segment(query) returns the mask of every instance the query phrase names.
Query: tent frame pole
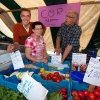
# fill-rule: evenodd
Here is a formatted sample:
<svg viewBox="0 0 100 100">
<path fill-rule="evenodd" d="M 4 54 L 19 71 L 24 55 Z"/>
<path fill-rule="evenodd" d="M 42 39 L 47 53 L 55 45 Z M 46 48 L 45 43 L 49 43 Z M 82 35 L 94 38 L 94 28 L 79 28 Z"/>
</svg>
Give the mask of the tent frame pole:
<svg viewBox="0 0 100 100">
<path fill-rule="evenodd" d="M 94 2 L 96 1 L 91 1 L 87 2 L 81 2 L 81 5 L 85 5 L 94 4 L 99 4 L 100 2 L 100 1 Z M 13 10 L 0 10 L 0 15 L 2 13 L 11 12 L 20 11 L 22 9 L 15 9 Z M 39 8 L 37 7 L 32 7 L 30 8 L 26 8 L 30 10 L 37 9 Z"/>
</svg>

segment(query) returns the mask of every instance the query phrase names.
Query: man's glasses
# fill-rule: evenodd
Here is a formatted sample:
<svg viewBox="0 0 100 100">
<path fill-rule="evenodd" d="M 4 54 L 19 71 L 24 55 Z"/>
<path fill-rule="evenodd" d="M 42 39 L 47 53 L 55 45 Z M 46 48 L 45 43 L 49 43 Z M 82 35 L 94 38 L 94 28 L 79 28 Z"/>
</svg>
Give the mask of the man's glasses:
<svg viewBox="0 0 100 100">
<path fill-rule="evenodd" d="M 33 30 L 44 30 L 42 28 L 38 29 L 40 28 L 36 28 Z"/>
<path fill-rule="evenodd" d="M 71 18 L 77 18 L 75 17 L 66 15 L 66 17 Z"/>
</svg>

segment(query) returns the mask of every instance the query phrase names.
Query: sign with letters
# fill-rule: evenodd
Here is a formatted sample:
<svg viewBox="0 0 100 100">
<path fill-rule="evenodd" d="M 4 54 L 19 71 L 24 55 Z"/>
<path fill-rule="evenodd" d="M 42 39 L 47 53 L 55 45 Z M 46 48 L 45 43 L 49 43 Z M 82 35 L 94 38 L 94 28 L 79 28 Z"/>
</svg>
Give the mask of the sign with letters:
<svg viewBox="0 0 100 100">
<path fill-rule="evenodd" d="M 95 58 L 91 57 L 86 71 L 83 81 L 90 84 L 98 86 L 100 86 L 100 60 Z"/>
<path fill-rule="evenodd" d="M 18 84 L 17 88 L 20 92 L 24 94 L 25 97 L 29 100 L 44 100 L 48 92 L 48 90 L 44 87 L 41 85 L 42 84 L 38 82 L 31 77 L 27 74 L 24 74 L 23 78 L 21 79 L 21 83 Z"/>
<path fill-rule="evenodd" d="M 24 65 L 21 55 L 20 51 L 19 50 L 11 53 L 10 52 L 10 56 L 14 67 L 14 70 L 17 69 L 25 67 L 24 66 Z"/>
<path fill-rule="evenodd" d="M 51 57 L 51 63 L 61 64 L 61 60 L 62 56 L 61 54 L 59 55 L 53 54 Z"/>
<path fill-rule="evenodd" d="M 67 4 L 55 5 L 50 6 L 40 7 L 38 9 L 38 20 L 42 22 L 45 26 L 50 27 L 60 27 L 63 22 L 65 22 L 67 12 L 70 10 L 73 10 L 79 13 L 80 13 L 80 8 L 81 4 L 79 3 L 71 3 Z"/>
<path fill-rule="evenodd" d="M 86 60 L 87 54 L 77 53 L 73 53 L 72 56 L 72 71 L 74 67 L 74 70 L 82 71 L 83 73 L 83 69 L 86 69 Z"/>
<path fill-rule="evenodd" d="M 77 53 L 73 53 L 72 56 L 72 64 L 75 63 L 79 65 L 84 64 L 86 64 L 86 60 L 87 54 Z"/>
</svg>

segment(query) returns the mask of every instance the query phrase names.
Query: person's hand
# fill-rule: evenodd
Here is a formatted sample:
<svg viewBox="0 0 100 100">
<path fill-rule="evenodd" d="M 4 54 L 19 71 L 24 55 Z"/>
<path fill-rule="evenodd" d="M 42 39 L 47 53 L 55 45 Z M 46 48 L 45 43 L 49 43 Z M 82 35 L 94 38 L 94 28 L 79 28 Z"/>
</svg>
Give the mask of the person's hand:
<svg viewBox="0 0 100 100">
<path fill-rule="evenodd" d="M 7 52 L 13 52 L 15 50 L 15 46 L 13 44 L 9 44 L 11 45 L 8 45 L 7 50 Z"/>
<path fill-rule="evenodd" d="M 48 64 L 48 60 L 44 58 L 45 59 L 40 60 L 46 64 Z"/>
<path fill-rule="evenodd" d="M 55 51 L 58 56 L 61 52 L 61 48 L 55 48 L 54 54 L 55 53 Z"/>
<path fill-rule="evenodd" d="M 61 60 L 61 65 L 63 63 L 65 59 L 63 57 Z"/>
</svg>

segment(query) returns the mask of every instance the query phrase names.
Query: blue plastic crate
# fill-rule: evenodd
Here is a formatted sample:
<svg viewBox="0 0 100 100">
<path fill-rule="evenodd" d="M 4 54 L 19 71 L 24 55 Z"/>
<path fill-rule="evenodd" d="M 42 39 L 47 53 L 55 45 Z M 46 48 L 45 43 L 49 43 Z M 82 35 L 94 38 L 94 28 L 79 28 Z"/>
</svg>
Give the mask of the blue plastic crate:
<svg viewBox="0 0 100 100">
<path fill-rule="evenodd" d="M 95 50 L 87 49 L 87 54 L 91 55 L 89 56 L 92 57 L 96 58 L 97 54 L 97 50 Z"/>
<path fill-rule="evenodd" d="M 70 75 L 71 75 L 71 79 L 79 82 L 79 83 L 83 82 L 84 74 L 76 70 L 77 71 L 72 71 Z"/>
<path fill-rule="evenodd" d="M 15 83 L 8 81 L 4 80 L 4 78 L 1 74 L 0 77 L 0 85 L 10 88 L 12 90 L 17 90 L 17 85 L 19 84 Z"/>
<path fill-rule="evenodd" d="M 66 60 L 66 61 L 63 62 L 63 64 L 67 64 L 70 68 L 71 65 L 70 62 Z M 50 59 L 47 61 L 51 63 L 51 59 Z"/>
<path fill-rule="evenodd" d="M 75 90 L 79 91 L 88 90 L 89 86 L 89 84 L 84 82 L 80 83 L 77 81 L 71 80 L 71 90 Z"/>
<path fill-rule="evenodd" d="M 30 72 L 34 72 L 34 74 L 38 74 L 40 71 L 39 67 L 38 69 L 32 68 L 21 68 L 14 71 L 22 72 L 26 72 L 29 71 Z"/>
<path fill-rule="evenodd" d="M 73 100 L 71 95 L 71 91 L 74 90 L 79 91 L 88 90 L 89 86 L 89 84 L 84 82 L 80 83 L 77 81 L 71 80 L 70 85 L 71 88 L 70 93 L 70 100 Z"/>
<path fill-rule="evenodd" d="M 24 64 L 33 64 L 33 65 L 38 67 L 41 68 L 45 68 L 45 70 L 49 70 L 48 65 L 42 62 L 37 63 L 31 62 L 28 61 L 30 60 L 25 59 L 23 60 Z"/>
<path fill-rule="evenodd" d="M 0 74 L 3 75 L 8 75 L 9 76 L 13 71 L 14 73 L 14 69 L 12 64 L 9 68 L 10 69 L 0 71 Z"/>
<path fill-rule="evenodd" d="M 65 74 L 66 72 L 70 72 L 71 70 L 71 66 L 69 61 L 65 61 L 62 65 L 62 67 L 64 63 L 67 67 L 63 69 L 59 70 L 60 69 L 56 70 L 49 68 L 49 71 L 58 71 Z M 51 63 L 51 60 L 49 60 L 49 63 Z M 55 64 L 53 65 L 51 66 L 55 66 Z M 58 64 L 56 64 L 56 65 L 57 65 Z M 59 64 L 58 65 L 59 67 Z"/>
<path fill-rule="evenodd" d="M 50 69 L 48 65 L 42 62 L 36 63 L 30 62 L 26 59 L 23 60 L 24 64 L 32 64 L 40 68 L 44 68 L 46 70 L 51 71 L 53 69 Z M 71 66 L 69 61 L 64 61 L 66 62 L 62 63 L 68 65 L 68 68 L 64 68 L 63 70 L 53 70 L 56 71 L 60 71 L 66 73 L 64 72 L 69 72 L 71 69 L 70 65 Z M 51 63 L 51 60 L 49 58 L 48 62 Z"/>
<path fill-rule="evenodd" d="M 54 82 L 50 80 L 43 80 L 40 75 L 36 74 L 35 73 L 32 77 L 37 81 L 41 83 L 49 92 L 49 93 L 57 91 L 59 89 L 63 88 L 64 87 L 68 89 L 68 96 L 70 96 L 70 82 L 66 80 L 62 80 L 60 83 Z"/>
</svg>

